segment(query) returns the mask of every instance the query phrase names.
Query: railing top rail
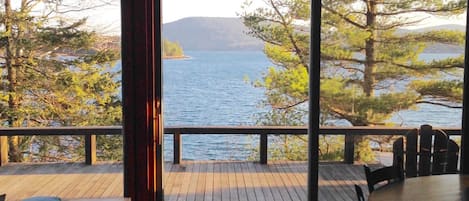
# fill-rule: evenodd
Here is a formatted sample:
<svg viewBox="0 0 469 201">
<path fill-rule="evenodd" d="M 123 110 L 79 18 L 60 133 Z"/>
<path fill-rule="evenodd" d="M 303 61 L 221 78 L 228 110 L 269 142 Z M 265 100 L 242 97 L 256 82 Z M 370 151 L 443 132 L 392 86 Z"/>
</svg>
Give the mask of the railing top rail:
<svg viewBox="0 0 469 201">
<path fill-rule="evenodd" d="M 307 126 L 165 126 L 165 134 L 179 133 L 180 134 L 282 134 L 303 135 L 307 133 Z M 0 128 L 0 136 L 53 135 L 118 135 L 122 134 L 122 126 L 92 126 L 90 127 L 27 127 L 5 128 Z M 352 135 L 406 135 L 408 132 L 418 128 L 410 127 L 369 127 L 362 126 L 358 127 L 320 127 L 320 134 L 337 135 L 351 134 Z M 434 129 L 441 129 L 449 135 L 461 135 L 461 129 L 453 127 L 434 127 Z"/>
<path fill-rule="evenodd" d="M 296 135 L 294 134 L 302 135 L 307 133 L 307 126 L 167 126 L 165 129 L 165 133 L 195 134 L 291 134 Z M 409 132 L 416 129 L 415 127 L 383 127 L 385 126 L 377 127 L 360 126 L 350 127 L 332 127 L 326 126 L 320 128 L 320 134 L 337 135 L 349 134 L 356 135 L 360 134 L 363 135 L 405 135 Z M 461 128 L 445 127 L 436 127 L 433 129 L 439 129 L 445 131 L 449 135 L 460 135 L 461 131 Z"/>
<path fill-rule="evenodd" d="M 90 134 L 97 135 L 118 135 L 122 134 L 122 126 L 90 126 L 88 127 L 24 127 L 4 128 L 0 128 L 0 136 L 14 136 L 19 135 L 17 136 L 40 135 L 86 135 Z"/>
</svg>

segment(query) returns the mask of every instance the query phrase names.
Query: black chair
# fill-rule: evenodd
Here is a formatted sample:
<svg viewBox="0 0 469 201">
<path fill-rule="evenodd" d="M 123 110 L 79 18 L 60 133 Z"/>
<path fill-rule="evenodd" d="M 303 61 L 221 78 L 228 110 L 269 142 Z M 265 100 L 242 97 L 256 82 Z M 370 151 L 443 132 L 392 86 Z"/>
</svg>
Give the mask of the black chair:
<svg viewBox="0 0 469 201">
<path fill-rule="evenodd" d="M 459 152 L 459 147 L 455 141 L 451 139 L 449 139 L 448 144 L 448 150 L 447 157 L 446 170 L 445 168 L 446 173 L 457 173 L 459 172 L 457 166 L 458 166 Z"/>
<path fill-rule="evenodd" d="M 354 187 L 355 185 L 356 196 L 357 194 L 357 200 L 360 201 L 365 201 L 364 195 L 362 190 L 361 187 L 355 184 Z"/>
<path fill-rule="evenodd" d="M 393 143 L 393 161 L 392 165 L 395 166 L 399 166 L 399 168 L 404 169 L 404 160 L 403 162 L 404 156 L 404 139 L 405 138 L 401 137 L 397 139 Z"/>
<path fill-rule="evenodd" d="M 389 184 L 395 182 L 404 180 L 404 176 L 402 168 L 401 169 L 399 165 L 394 166 L 390 166 L 377 169 L 373 171 L 371 171 L 371 170 L 368 166 L 364 165 L 365 173 L 366 176 L 369 193 L 372 193 L 375 189 L 375 185 L 385 181 Z"/>
</svg>

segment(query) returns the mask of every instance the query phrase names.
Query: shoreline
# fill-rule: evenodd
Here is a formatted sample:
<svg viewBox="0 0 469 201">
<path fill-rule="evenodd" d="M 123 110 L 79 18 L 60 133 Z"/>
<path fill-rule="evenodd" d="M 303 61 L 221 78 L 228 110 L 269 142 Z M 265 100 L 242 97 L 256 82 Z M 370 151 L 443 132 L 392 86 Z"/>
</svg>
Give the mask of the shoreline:
<svg viewBox="0 0 469 201">
<path fill-rule="evenodd" d="M 184 55 L 181 56 L 162 56 L 162 59 L 172 60 L 181 59 L 187 59 L 191 57 Z"/>
</svg>

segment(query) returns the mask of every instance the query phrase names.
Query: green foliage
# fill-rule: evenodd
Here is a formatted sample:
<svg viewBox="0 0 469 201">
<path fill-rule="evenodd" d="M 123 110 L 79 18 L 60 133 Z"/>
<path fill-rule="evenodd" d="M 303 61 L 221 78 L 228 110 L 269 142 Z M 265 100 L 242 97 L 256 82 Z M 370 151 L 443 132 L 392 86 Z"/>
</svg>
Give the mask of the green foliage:
<svg viewBox="0 0 469 201">
<path fill-rule="evenodd" d="M 289 135 L 279 135 L 277 136 L 269 136 L 269 138 L 274 139 L 269 142 L 268 151 L 269 160 L 307 160 L 308 155 L 307 146 L 307 136 Z M 332 136 L 320 135 L 320 145 L 319 149 L 320 155 L 319 161 L 343 161 L 344 151 L 343 147 L 344 141 L 344 136 Z M 259 147 L 255 146 L 256 147 L 251 147 L 251 154 L 250 160 L 256 160 L 256 158 L 259 158 Z"/>
<path fill-rule="evenodd" d="M 333 136 L 321 135 L 319 138 L 319 160 L 324 161 L 343 161 L 344 159 L 344 147 L 345 137 L 343 136 Z M 303 149 L 307 146 L 303 146 L 302 149 Z"/>
<path fill-rule="evenodd" d="M 97 137 L 97 148 L 98 146 L 97 154 L 98 160 L 109 161 L 122 161 L 123 159 L 123 138 L 122 136 L 110 135 L 103 135 Z"/>
<path fill-rule="evenodd" d="M 163 47 L 162 56 L 165 57 L 179 57 L 184 56 L 184 53 L 182 48 L 178 42 L 172 42 L 166 39 L 163 39 L 163 44 L 162 49 Z"/>
<path fill-rule="evenodd" d="M 274 68 L 270 68 L 264 80 L 264 86 L 266 89 L 266 94 L 269 102 L 272 107 L 277 108 L 284 108 L 297 103 L 307 100 L 308 96 L 308 73 L 305 67 L 298 67 L 296 68 L 292 68 L 285 70 L 277 70 Z"/>
<path fill-rule="evenodd" d="M 94 32 L 86 31 L 85 27 L 86 19 L 70 20 L 60 17 L 39 16 L 36 9 L 42 9 L 43 13 L 57 14 L 61 5 L 61 1 L 34 1 L 22 4 L 17 8 L 9 7 L 10 0 L 6 0 L 0 12 L 0 24 L 3 28 L 0 32 L 1 39 L 0 48 L 0 54 L 4 61 L 0 65 L 1 74 L 0 81 L 0 122 L 2 126 L 16 127 L 79 126 L 120 125 L 122 120 L 121 101 L 119 97 L 119 91 L 122 84 L 118 81 L 121 73 L 112 68 L 120 57 L 118 50 L 100 50 L 93 47 L 98 37 Z M 10 149 L 10 161 L 72 161 L 84 159 L 83 141 L 81 137 L 62 136 L 64 137 L 50 136 L 52 137 L 10 137 L 9 141 Z M 98 144 L 102 144 L 113 149 L 119 149 L 113 146 L 123 143 L 121 139 L 99 137 Z M 102 157 L 118 158 L 123 155 L 117 156 L 107 150 L 102 152 Z"/>
<path fill-rule="evenodd" d="M 454 81 L 446 80 L 416 80 L 411 83 L 410 88 L 415 90 L 424 97 L 428 97 L 436 99 L 440 98 L 441 100 L 450 101 L 456 103 L 461 103 L 462 99 L 463 91 L 463 82 L 459 80 L 452 80 Z"/>
<path fill-rule="evenodd" d="M 398 28 L 414 25 L 424 19 L 418 15 L 412 15 L 418 12 L 445 16 L 460 14 L 465 11 L 467 2 L 462 0 L 450 1 L 436 1 L 424 0 L 417 3 L 412 0 L 366 1 L 346 0 L 326 0 L 322 2 L 321 47 L 321 94 L 320 101 L 322 118 L 345 120 L 354 126 L 365 126 L 384 125 L 394 113 L 403 110 L 416 108 L 419 103 L 433 103 L 443 105 L 448 102 L 460 104 L 462 99 L 461 71 L 464 59 L 460 57 L 429 61 L 420 60 L 419 56 L 429 44 L 438 43 L 461 45 L 465 42 L 464 33 L 446 30 L 431 31 L 415 33 L 411 32 L 407 33 L 397 32 Z M 303 26 L 309 19 L 310 0 L 276 0 L 265 2 L 265 6 L 255 9 L 249 1 L 242 6 L 244 11 L 240 14 L 249 30 L 249 34 L 266 42 L 265 54 L 275 64 L 254 86 L 265 88 L 266 100 L 262 104 L 272 110 L 260 116 L 262 124 L 275 125 L 288 125 L 288 120 L 277 121 L 279 116 L 287 118 L 294 117 L 290 123 L 297 125 L 306 124 L 306 116 L 298 116 L 298 114 L 306 115 L 304 103 L 308 102 L 308 70 L 320 66 L 309 66 L 309 35 L 307 26 Z M 359 160 L 371 160 L 372 156 L 366 139 L 357 144 Z M 451 80 L 441 78 L 446 73 L 451 73 L 457 77 Z M 368 137 L 374 141 L 384 141 L 380 138 Z M 394 85 L 404 85 L 405 89 Z M 448 104 L 451 108 L 454 104 Z"/>
<path fill-rule="evenodd" d="M 279 135 L 274 138 L 274 141 L 269 148 L 269 155 L 271 160 L 286 160 L 284 159 L 291 160 L 306 160 L 308 155 L 307 150 L 302 148 L 307 145 L 306 137 L 302 136 Z"/>
<path fill-rule="evenodd" d="M 372 150 L 370 146 L 370 140 L 368 139 L 364 139 L 358 143 L 356 148 L 355 150 L 355 154 L 356 160 L 358 160 L 364 162 L 371 162 L 375 160 L 374 152 Z"/>
</svg>

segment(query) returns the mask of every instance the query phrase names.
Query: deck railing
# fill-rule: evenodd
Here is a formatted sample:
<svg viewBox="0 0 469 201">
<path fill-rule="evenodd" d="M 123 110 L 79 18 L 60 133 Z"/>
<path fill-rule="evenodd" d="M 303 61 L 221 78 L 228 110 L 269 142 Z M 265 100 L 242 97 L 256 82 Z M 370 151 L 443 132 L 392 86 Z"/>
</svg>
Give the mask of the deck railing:
<svg viewBox="0 0 469 201">
<path fill-rule="evenodd" d="M 259 145 L 260 163 L 266 164 L 268 160 L 268 135 L 306 135 L 307 131 L 307 127 L 261 126 L 170 126 L 165 128 L 165 134 L 173 135 L 174 140 L 173 145 L 174 149 L 173 162 L 177 164 L 181 162 L 182 154 L 182 140 L 181 135 L 187 135 L 202 134 L 206 135 L 217 134 L 227 134 L 260 135 Z M 36 128 L 0 128 L 0 165 L 8 163 L 8 136 L 29 136 L 36 135 L 53 136 L 62 135 L 85 136 L 85 163 L 91 165 L 96 163 L 96 135 L 122 135 L 122 127 L 118 126 L 101 126 L 99 127 L 58 127 Z M 344 163 L 353 164 L 354 158 L 354 140 L 356 136 L 369 135 L 388 135 L 405 136 L 410 132 L 417 128 L 403 127 L 394 128 L 390 127 L 321 127 L 320 132 L 321 135 L 341 135 L 345 136 L 344 149 Z M 433 128 L 442 130 L 449 135 L 461 135 L 461 128 Z"/>
</svg>

